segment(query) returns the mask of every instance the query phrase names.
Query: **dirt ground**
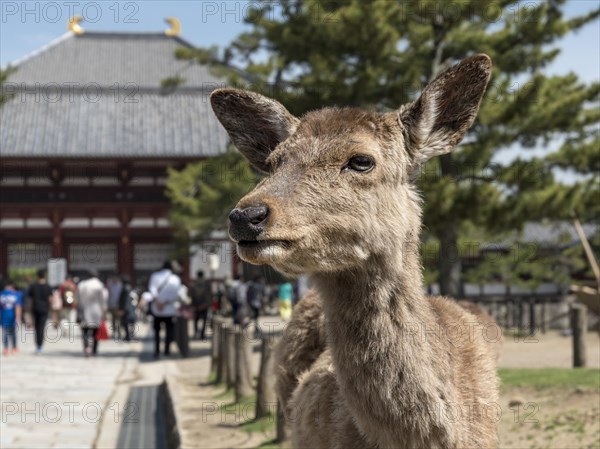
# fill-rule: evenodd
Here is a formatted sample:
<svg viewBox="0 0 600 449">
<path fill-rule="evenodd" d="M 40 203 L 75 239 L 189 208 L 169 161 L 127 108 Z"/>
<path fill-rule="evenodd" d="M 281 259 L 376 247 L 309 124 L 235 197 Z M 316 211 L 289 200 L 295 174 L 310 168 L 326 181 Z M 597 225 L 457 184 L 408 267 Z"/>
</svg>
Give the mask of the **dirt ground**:
<svg viewBox="0 0 600 449">
<path fill-rule="evenodd" d="M 537 390 L 533 388 L 517 388 L 503 388 L 501 396 L 502 417 L 500 424 L 500 448 L 505 449 L 541 448 L 566 449 L 600 448 L 600 392 L 596 389 L 582 389 L 578 388 Z M 513 400 L 512 407 L 508 405 Z"/>
<path fill-rule="evenodd" d="M 564 387 L 513 386 L 505 385 L 501 387 L 501 411 L 499 429 L 501 449 L 567 449 L 600 448 L 600 388 L 572 385 Z M 222 389 L 207 384 L 209 373 L 208 343 L 193 342 L 193 352 L 196 357 L 176 362 L 178 367 L 176 400 L 181 413 L 182 448 L 235 448 L 278 447 L 269 445 L 260 446 L 274 437 L 273 428 L 248 427 L 241 424 L 251 419 L 252 407 L 226 407 L 233 402 L 233 396 L 224 394 Z M 500 369 L 529 368 L 570 368 L 572 363 L 572 338 L 561 336 L 557 331 L 525 338 L 505 335 L 503 350 L 499 363 Z M 586 336 L 588 368 L 600 368 L 600 339 L 597 333 L 590 333 Z M 256 373 L 258 369 L 258 353 L 254 352 L 253 366 Z M 600 386 L 600 369 L 597 376 Z"/>
<path fill-rule="evenodd" d="M 499 362 L 499 368 L 572 368 L 572 338 L 563 336 L 557 331 L 550 331 L 545 334 L 539 333 L 529 336 L 514 336 L 507 332 L 504 333 L 502 353 Z M 585 339 L 586 343 L 587 367 L 600 368 L 600 339 L 597 332 L 588 332 Z"/>
<path fill-rule="evenodd" d="M 501 391 L 502 418 L 500 424 L 500 448 L 512 449 L 533 448 L 571 449 L 600 448 L 600 388 L 588 387 L 584 388 L 574 385 L 567 387 L 555 387 L 547 388 L 502 386 Z M 563 336 L 555 331 L 524 338 L 519 338 L 505 334 L 503 351 L 499 363 L 499 368 L 572 368 L 572 338 Z M 600 369 L 600 337 L 594 332 L 589 332 L 586 337 L 587 368 Z M 600 370 L 598 370 L 598 384 L 600 387 Z"/>
</svg>

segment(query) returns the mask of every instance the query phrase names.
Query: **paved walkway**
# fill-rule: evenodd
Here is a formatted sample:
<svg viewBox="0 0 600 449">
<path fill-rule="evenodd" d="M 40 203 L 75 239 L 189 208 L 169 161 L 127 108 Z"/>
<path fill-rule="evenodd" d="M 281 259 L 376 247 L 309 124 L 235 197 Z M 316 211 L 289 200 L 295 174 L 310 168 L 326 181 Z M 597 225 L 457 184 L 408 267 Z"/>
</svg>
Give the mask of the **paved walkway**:
<svg viewBox="0 0 600 449">
<path fill-rule="evenodd" d="M 157 387 L 170 370 L 171 360 L 146 363 L 150 358 L 150 342 L 123 343 L 111 340 L 100 342 L 99 357 L 84 358 L 79 328 L 71 334 L 47 328 L 48 338 L 42 355 L 34 355 L 33 332 L 25 331 L 20 333 L 20 354 L 2 357 L 0 372 L 0 400 L 1 404 L 0 447 L 4 449 L 67 448 L 165 447 L 164 435 L 155 430 L 160 423 L 157 413 Z M 147 329 L 142 325 L 139 335 L 146 335 Z M 126 446 L 117 443 L 127 442 Z"/>
</svg>

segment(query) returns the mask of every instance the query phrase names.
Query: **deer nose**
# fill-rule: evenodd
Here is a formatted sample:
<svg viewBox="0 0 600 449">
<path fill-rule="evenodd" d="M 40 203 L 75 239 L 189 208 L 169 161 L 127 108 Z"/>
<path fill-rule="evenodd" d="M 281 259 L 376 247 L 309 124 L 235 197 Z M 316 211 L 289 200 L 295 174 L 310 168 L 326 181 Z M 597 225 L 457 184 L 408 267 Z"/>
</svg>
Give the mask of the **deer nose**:
<svg viewBox="0 0 600 449">
<path fill-rule="evenodd" d="M 237 208 L 233 209 L 229 216 L 230 224 L 229 231 L 231 238 L 238 242 L 243 240 L 250 241 L 256 240 L 259 234 L 265 229 L 267 220 L 269 213 L 269 209 L 263 205 L 253 206 L 241 209 Z"/>
</svg>

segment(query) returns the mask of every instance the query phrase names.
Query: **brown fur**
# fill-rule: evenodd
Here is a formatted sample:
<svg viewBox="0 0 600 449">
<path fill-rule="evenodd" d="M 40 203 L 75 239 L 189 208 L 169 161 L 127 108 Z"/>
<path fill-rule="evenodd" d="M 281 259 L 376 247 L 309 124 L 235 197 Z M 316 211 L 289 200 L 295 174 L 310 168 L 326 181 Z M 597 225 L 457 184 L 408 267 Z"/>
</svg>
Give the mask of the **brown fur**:
<svg viewBox="0 0 600 449">
<path fill-rule="evenodd" d="M 425 89 L 419 99 L 393 113 L 380 114 L 354 109 L 325 109 L 309 113 L 299 120 L 291 116 L 279 103 L 259 95 L 233 89 L 219 89 L 212 94 L 211 101 L 216 114 L 240 150 L 259 169 L 270 175 L 238 203 L 237 208 L 265 207 L 269 210 L 256 241 L 238 241 L 238 251 L 243 260 L 258 264 L 269 264 L 289 275 L 308 273 L 314 282 L 323 307 L 326 342 L 324 351 L 317 318 L 312 329 L 305 322 L 294 322 L 302 341 L 284 344 L 279 364 L 289 366 L 279 371 L 278 391 L 284 401 L 300 371 L 305 369 L 287 407 L 297 409 L 291 420 L 293 447 L 462 448 L 489 448 L 497 445 L 497 385 L 494 350 L 485 342 L 476 317 L 448 299 L 424 295 L 418 246 L 419 242 L 421 203 L 412 181 L 419 165 L 431 157 L 451 151 L 472 124 L 492 70 L 488 56 L 477 55 L 444 72 Z M 375 161 L 372 168 L 362 172 L 353 162 L 358 155 Z M 320 317 L 315 300 L 304 305 L 306 316 Z"/>
<path fill-rule="evenodd" d="M 278 398 L 285 408 L 298 384 L 298 380 L 313 364 L 322 353 L 326 350 L 325 319 L 320 297 L 316 291 L 310 290 L 294 309 L 291 321 L 289 322 L 284 335 L 276 349 L 276 372 L 277 378 L 276 387 Z M 479 306 L 473 302 L 462 300 L 456 303 L 467 311 L 474 315 L 473 322 L 477 323 L 474 327 L 483 333 L 485 343 L 491 347 L 495 360 L 500 358 L 502 346 L 502 333 L 496 321 Z M 443 301 L 443 298 L 428 296 L 429 301 Z"/>
</svg>

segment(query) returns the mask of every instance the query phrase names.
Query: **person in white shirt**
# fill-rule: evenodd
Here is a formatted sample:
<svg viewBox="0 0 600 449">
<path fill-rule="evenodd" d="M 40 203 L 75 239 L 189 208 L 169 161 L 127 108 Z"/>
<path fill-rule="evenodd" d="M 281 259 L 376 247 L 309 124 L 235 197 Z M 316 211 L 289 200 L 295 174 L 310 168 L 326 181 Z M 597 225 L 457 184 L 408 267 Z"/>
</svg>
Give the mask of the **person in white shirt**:
<svg viewBox="0 0 600 449">
<path fill-rule="evenodd" d="M 170 353 L 170 347 L 171 343 L 174 339 L 174 320 L 177 314 L 176 302 L 181 285 L 181 279 L 173 271 L 171 261 L 165 261 L 163 265 L 162 269 L 152 274 L 149 281 L 149 291 L 152 296 L 152 301 L 150 305 L 151 313 L 154 319 L 155 347 L 154 357 L 158 359 L 160 352 L 160 338 L 161 324 L 163 323 L 166 330 L 165 345 L 164 353 L 167 357 Z"/>
<path fill-rule="evenodd" d="M 79 319 L 82 331 L 84 351 L 86 356 L 97 355 L 98 343 L 97 335 L 101 322 L 105 318 L 107 307 L 108 291 L 102 282 L 98 277 L 98 272 L 94 269 L 90 269 L 88 279 L 81 281 L 77 287 L 78 305 L 78 311 Z"/>
</svg>

